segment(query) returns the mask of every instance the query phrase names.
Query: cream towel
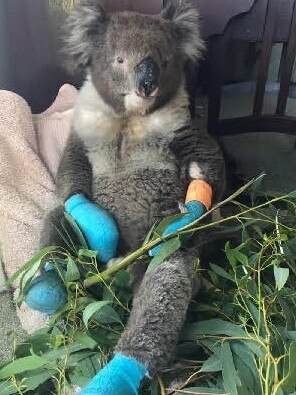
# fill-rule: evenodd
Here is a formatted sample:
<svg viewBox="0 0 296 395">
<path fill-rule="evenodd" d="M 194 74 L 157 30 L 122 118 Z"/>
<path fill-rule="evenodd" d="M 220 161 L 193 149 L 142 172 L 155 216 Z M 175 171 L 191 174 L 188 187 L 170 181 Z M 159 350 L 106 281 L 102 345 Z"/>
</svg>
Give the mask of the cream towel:
<svg viewBox="0 0 296 395">
<path fill-rule="evenodd" d="M 77 94 L 76 89 L 70 85 L 64 85 L 60 90 L 56 100 L 50 108 L 40 115 L 32 115 L 30 108 L 26 101 L 16 94 L 6 91 L 0 91 L 0 248 L 6 274 L 9 278 L 17 269 L 32 257 L 38 247 L 38 236 L 40 232 L 41 222 L 45 212 L 56 204 L 56 199 L 54 193 L 54 179 L 63 149 L 70 131 L 71 110 Z M 3 289 L 3 276 L 0 269 L 0 285 Z M 27 318 L 26 317 L 22 321 L 25 327 Z"/>
<path fill-rule="evenodd" d="M 68 84 L 61 88 L 55 101 L 49 109 L 40 115 L 32 115 L 30 108 L 26 101 L 12 92 L 0 91 L 0 238 L 2 254 L 6 272 L 9 277 L 36 252 L 37 245 L 41 222 L 44 212 L 55 204 L 53 176 L 55 176 L 61 155 L 70 129 L 71 109 L 77 93 L 76 89 Z"/>
</svg>

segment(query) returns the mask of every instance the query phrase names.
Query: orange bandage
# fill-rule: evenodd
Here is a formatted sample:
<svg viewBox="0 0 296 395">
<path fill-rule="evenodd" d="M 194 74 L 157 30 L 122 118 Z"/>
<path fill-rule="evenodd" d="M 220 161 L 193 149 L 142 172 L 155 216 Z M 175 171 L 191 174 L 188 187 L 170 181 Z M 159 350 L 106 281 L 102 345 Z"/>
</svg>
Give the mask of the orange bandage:
<svg viewBox="0 0 296 395">
<path fill-rule="evenodd" d="M 202 180 L 192 180 L 188 188 L 185 203 L 187 203 L 191 201 L 198 201 L 206 207 L 207 211 L 210 207 L 212 203 L 212 189 L 210 185 L 206 182 Z"/>
</svg>

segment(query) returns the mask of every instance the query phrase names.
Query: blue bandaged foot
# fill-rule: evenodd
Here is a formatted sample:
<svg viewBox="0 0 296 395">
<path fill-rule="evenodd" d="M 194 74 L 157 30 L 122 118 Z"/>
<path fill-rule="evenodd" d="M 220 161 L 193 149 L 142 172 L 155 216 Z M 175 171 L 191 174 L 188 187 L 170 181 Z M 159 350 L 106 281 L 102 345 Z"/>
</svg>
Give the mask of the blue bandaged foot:
<svg viewBox="0 0 296 395">
<path fill-rule="evenodd" d="M 42 274 L 33 280 L 26 294 L 25 301 L 28 306 L 34 310 L 37 310 L 45 314 L 50 315 L 54 314 L 56 310 L 63 306 L 67 301 L 67 293 L 64 285 L 58 274 L 53 270 L 49 270 L 42 273 Z"/>
<path fill-rule="evenodd" d="M 114 358 L 101 370 L 79 394 L 80 395 L 137 395 L 142 380 L 148 373 L 146 367 L 135 359 L 121 354 L 115 354 Z"/>
<path fill-rule="evenodd" d="M 90 201 L 82 194 L 76 194 L 66 201 L 65 206 L 66 210 L 76 222 L 84 235 L 89 246 L 92 250 L 97 251 L 100 262 L 105 263 L 115 257 L 119 238 L 119 234 L 117 226 L 114 219 L 109 213 Z"/>
<path fill-rule="evenodd" d="M 205 206 L 201 203 L 197 201 L 190 201 L 185 204 L 185 207 L 188 211 L 184 216 L 168 225 L 168 226 L 163 233 L 162 236 L 166 236 L 171 234 L 190 224 L 194 221 L 198 219 L 200 217 L 207 211 Z M 162 248 L 163 247 L 163 243 L 161 243 L 149 251 L 149 255 L 153 257 L 157 255 Z"/>
</svg>

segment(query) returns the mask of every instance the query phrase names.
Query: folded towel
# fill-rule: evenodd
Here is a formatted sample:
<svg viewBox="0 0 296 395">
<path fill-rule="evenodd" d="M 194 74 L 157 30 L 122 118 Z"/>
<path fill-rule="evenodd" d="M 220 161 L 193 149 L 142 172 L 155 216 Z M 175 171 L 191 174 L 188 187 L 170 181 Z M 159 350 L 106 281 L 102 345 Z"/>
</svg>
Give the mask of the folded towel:
<svg viewBox="0 0 296 395">
<path fill-rule="evenodd" d="M 29 105 L 24 99 L 14 93 L 6 91 L 0 91 L 0 247 L 5 273 L 9 277 L 35 253 L 38 248 L 38 241 L 42 220 L 44 213 L 58 203 L 54 191 L 54 178 L 70 129 L 71 112 L 77 93 L 76 89 L 70 85 L 64 85 L 60 90 L 56 99 L 50 108 L 40 115 L 32 115 Z M 24 326 L 26 321 L 30 321 L 30 312 L 26 312 L 26 317 L 21 318 Z M 0 269 L 0 283 L 1 289 L 6 289 L 3 285 L 3 274 Z"/>
</svg>

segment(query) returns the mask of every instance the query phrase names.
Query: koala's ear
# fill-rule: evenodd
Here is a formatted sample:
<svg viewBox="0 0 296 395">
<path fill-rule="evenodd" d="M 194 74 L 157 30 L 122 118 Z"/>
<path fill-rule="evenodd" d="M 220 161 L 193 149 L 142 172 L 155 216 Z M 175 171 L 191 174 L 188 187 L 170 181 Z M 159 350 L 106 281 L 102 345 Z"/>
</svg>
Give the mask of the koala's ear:
<svg viewBox="0 0 296 395">
<path fill-rule="evenodd" d="M 199 15 L 197 9 L 186 0 L 168 0 L 166 5 L 161 14 L 164 19 L 171 21 L 175 35 L 184 54 L 188 58 L 196 62 L 198 61 L 204 48 L 203 42 L 200 36 L 199 23 Z"/>
<path fill-rule="evenodd" d="M 83 70 L 91 64 L 94 42 L 95 40 L 97 45 L 104 38 L 109 18 L 108 16 L 100 4 L 98 0 L 86 0 L 75 7 L 69 14 L 66 20 L 64 38 L 64 51 L 68 58 L 69 58 L 67 62 L 70 69 L 79 70 Z"/>
</svg>

